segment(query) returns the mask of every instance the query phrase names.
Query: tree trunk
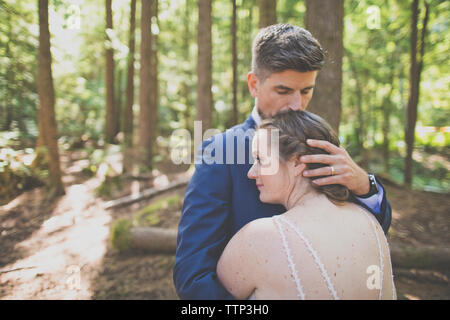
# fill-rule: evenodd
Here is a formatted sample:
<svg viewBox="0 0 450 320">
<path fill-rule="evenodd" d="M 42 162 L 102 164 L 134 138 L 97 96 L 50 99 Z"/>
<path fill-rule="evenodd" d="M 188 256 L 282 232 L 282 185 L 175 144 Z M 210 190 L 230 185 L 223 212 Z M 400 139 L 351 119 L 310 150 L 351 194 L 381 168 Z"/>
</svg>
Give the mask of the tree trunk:
<svg viewBox="0 0 450 320">
<path fill-rule="evenodd" d="M 231 26 L 232 46 L 232 96 L 233 94 L 232 101 L 232 117 L 231 126 L 237 125 L 238 121 L 237 95 L 237 83 L 238 79 L 237 68 L 237 25 L 236 21 L 237 19 L 237 15 L 236 0 L 232 0 L 232 22 Z"/>
<path fill-rule="evenodd" d="M 418 24 L 419 7 L 418 9 L 419 2 L 418 0 L 414 0 L 412 6 L 411 40 L 410 44 L 411 48 L 410 59 L 411 59 L 410 74 L 410 81 L 409 96 L 407 110 L 407 121 L 405 131 L 405 140 L 407 147 L 407 153 L 405 159 L 405 168 L 404 181 L 406 185 L 410 186 L 412 185 L 413 171 L 413 158 L 412 158 L 415 136 L 415 127 L 416 123 L 420 90 L 420 83 L 421 73 L 423 66 L 423 60 L 426 34 L 429 12 L 429 6 L 425 0 L 425 14 L 422 25 L 423 25 L 422 30 L 420 46 L 419 61 L 417 59 L 418 31 L 417 22 Z"/>
<path fill-rule="evenodd" d="M 152 166 L 153 148 L 153 128 L 154 123 L 152 105 L 152 79 L 151 81 L 152 69 L 151 65 L 152 57 L 152 35 L 151 25 L 152 1 L 148 0 L 142 0 L 141 19 L 141 58 L 139 100 L 140 105 L 139 124 L 139 155 L 140 165 L 145 169 L 150 170 Z"/>
<path fill-rule="evenodd" d="M 118 133 L 121 131 L 120 124 L 121 115 L 123 111 L 122 104 L 122 98 L 123 94 L 122 90 L 122 85 L 123 69 L 118 65 L 115 66 L 116 77 L 116 81 L 115 100 L 115 115 L 114 119 L 115 121 L 115 127 L 114 131 L 116 135 Z"/>
<path fill-rule="evenodd" d="M 127 73 L 126 96 L 126 100 L 122 118 L 122 129 L 124 136 L 123 173 L 132 171 L 132 158 L 130 154 L 132 148 L 134 115 L 133 113 L 134 95 L 134 76 L 135 46 L 136 6 L 136 0 L 131 0 L 130 13 L 129 46 L 128 44 L 129 50 L 127 62 Z"/>
<path fill-rule="evenodd" d="M 354 129 L 356 134 L 356 138 L 359 151 L 361 155 L 361 160 L 359 165 L 366 169 L 368 165 L 368 154 L 367 150 L 364 146 L 364 142 L 367 136 L 365 125 L 363 107 L 363 89 L 358 72 L 356 69 L 355 62 L 351 52 L 348 50 L 347 55 L 351 71 L 352 71 L 356 86 L 355 96 L 356 100 L 357 120 Z"/>
<path fill-rule="evenodd" d="M 190 80 L 192 77 L 192 70 L 187 67 L 183 67 L 183 80 L 181 92 L 185 109 L 182 116 L 184 121 L 183 126 L 186 129 L 193 135 L 193 131 L 192 110 L 195 104 L 192 98 L 192 87 L 190 84 Z M 184 65 L 186 66 L 191 64 L 190 44 L 192 40 L 191 24 L 192 0 L 185 0 L 185 8 L 183 18 L 183 27 L 184 25 L 183 33 L 184 31 L 182 49 L 184 60 Z"/>
<path fill-rule="evenodd" d="M 12 102 L 11 84 L 15 83 L 15 74 L 13 68 L 13 63 L 9 62 L 7 67 L 6 76 L 6 88 L 5 93 L 4 100 L 2 104 L 5 103 L 5 115 L 2 119 L 4 120 L 1 131 L 10 131 L 13 119 L 13 114 L 14 106 Z M 5 51 L 5 57 L 11 59 L 12 62 L 14 59 L 10 47 L 10 43 L 12 43 L 13 36 L 12 31 L 11 15 L 8 13 L 6 24 L 8 27 L 7 37 L 8 41 L 6 42 Z"/>
<path fill-rule="evenodd" d="M 343 23 L 344 9 L 343 0 L 307 0 L 305 20 L 306 27 L 318 40 L 326 52 L 327 56 L 324 68 L 319 73 L 316 81 L 315 92 L 309 106 L 308 111 L 316 113 L 328 121 L 333 128 L 338 132 L 341 115 L 342 66 L 343 46 Z"/>
<path fill-rule="evenodd" d="M 258 0 L 259 16 L 259 28 L 263 28 L 277 23 L 276 6 L 276 0 Z"/>
<path fill-rule="evenodd" d="M 392 111 L 392 102 L 391 100 L 394 86 L 393 85 L 395 74 L 395 69 L 393 68 L 390 73 L 388 81 L 389 85 L 390 83 L 390 88 L 382 103 L 383 117 L 383 123 L 382 127 L 383 135 L 383 150 L 384 172 L 389 175 L 390 167 L 389 163 L 390 161 L 390 139 L 389 135 L 390 131 L 390 118 Z M 392 66 L 396 62 L 397 55 L 394 53 L 392 57 Z"/>
<path fill-rule="evenodd" d="M 198 83 L 197 84 L 197 109 L 196 120 L 202 121 L 202 131 L 212 128 L 213 123 L 212 116 L 212 106 L 213 102 L 211 89 L 212 85 L 212 44 L 211 35 L 212 19 L 211 15 L 212 9 L 212 0 L 198 0 L 199 19 L 198 20 L 198 33 L 197 37 L 198 43 L 197 70 Z"/>
<path fill-rule="evenodd" d="M 50 48 L 50 37 L 48 19 L 48 0 L 39 0 L 38 4 L 39 10 L 39 41 L 38 64 L 38 71 L 37 88 L 39 99 L 39 114 L 41 143 L 45 144 L 49 168 L 50 179 L 49 183 L 52 195 L 61 195 L 65 193 L 61 177 L 61 173 L 58 147 L 57 140 L 58 139 L 54 108 L 55 102 L 51 65 L 52 58 Z"/>
<path fill-rule="evenodd" d="M 156 139 L 158 130 L 158 106 L 159 96 L 158 73 L 158 36 L 156 30 L 151 29 L 151 63 L 150 67 L 151 71 L 150 80 L 151 116 L 152 121 L 151 126 L 151 135 L 153 141 Z M 157 25 L 158 19 L 158 0 L 153 0 L 151 8 L 151 20 L 153 25 Z"/>
<path fill-rule="evenodd" d="M 114 62 L 113 49 L 110 44 L 107 44 L 105 55 L 106 63 L 106 108 L 105 131 L 105 138 L 108 143 L 114 143 L 116 124 L 116 114 L 114 102 Z M 106 0 L 105 4 L 106 6 L 106 29 L 112 29 L 113 27 L 111 0 Z"/>
</svg>

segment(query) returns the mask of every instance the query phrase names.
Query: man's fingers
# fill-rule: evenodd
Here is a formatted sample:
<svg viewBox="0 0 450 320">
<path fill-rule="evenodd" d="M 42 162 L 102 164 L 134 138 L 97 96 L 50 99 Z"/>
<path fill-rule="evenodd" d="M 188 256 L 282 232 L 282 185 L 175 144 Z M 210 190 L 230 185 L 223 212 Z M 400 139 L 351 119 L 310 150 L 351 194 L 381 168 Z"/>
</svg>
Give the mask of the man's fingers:
<svg viewBox="0 0 450 320">
<path fill-rule="evenodd" d="M 341 149 L 333 144 L 327 141 L 323 140 L 321 140 L 307 139 L 307 144 L 312 147 L 323 149 L 328 152 L 328 153 L 333 154 L 341 153 Z"/>
<path fill-rule="evenodd" d="M 303 173 L 304 176 L 309 177 L 322 176 L 337 175 L 341 173 L 341 169 L 340 171 L 339 167 L 333 166 L 333 171 L 330 166 L 320 168 L 311 170 L 305 170 Z"/>
<path fill-rule="evenodd" d="M 343 180 L 342 176 L 338 175 L 336 176 L 330 176 L 314 180 L 312 182 L 320 186 L 334 184 L 340 184 L 345 185 Z"/>
<path fill-rule="evenodd" d="M 330 155 L 318 154 L 320 155 L 306 155 L 301 157 L 300 160 L 301 162 L 308 163 L 317 163 L 330 164 L 330 165 L 334 163 L 336 159 L 336 156 Z"/>
</svg>

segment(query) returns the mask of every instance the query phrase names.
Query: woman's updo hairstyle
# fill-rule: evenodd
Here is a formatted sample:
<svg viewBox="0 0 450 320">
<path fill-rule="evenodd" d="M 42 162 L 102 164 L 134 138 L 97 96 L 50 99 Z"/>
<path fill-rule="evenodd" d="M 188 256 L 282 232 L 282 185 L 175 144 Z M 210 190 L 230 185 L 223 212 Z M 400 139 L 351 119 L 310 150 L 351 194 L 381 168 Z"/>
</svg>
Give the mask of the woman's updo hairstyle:
<svg viewBox="0 0 450 320">
<path fill-rule="evenodd" d="M 293 158 L 297 159 L 301 156 L 315 154 L 328 154 L 324 149 L 310 147 L 306 142 L 307 139 L 325 140 L 339 147 L 340 143 L 336 134 L 329 124 L 319 116 L 309 112 L 288 110 L 290 111 L 280 112 L 272 117 L 263 120 L 258 129 L 278 129 L 279 133 L 279 156 L 282 161 L 287 161 Z M 340 202 L 346 201 L 349 197 L 349 191 L 345 186 L 337 184 L 321 186 L 311 184 L 318 190 L 325 194 L 330 200 L 334 200 Z M 315 169 L 327 166 L 326 164 L 316 163 L 306 163 L 306 169 Z M 314 180 L 321 177 L 312 177 L 309 179 Z"/>
</svg>

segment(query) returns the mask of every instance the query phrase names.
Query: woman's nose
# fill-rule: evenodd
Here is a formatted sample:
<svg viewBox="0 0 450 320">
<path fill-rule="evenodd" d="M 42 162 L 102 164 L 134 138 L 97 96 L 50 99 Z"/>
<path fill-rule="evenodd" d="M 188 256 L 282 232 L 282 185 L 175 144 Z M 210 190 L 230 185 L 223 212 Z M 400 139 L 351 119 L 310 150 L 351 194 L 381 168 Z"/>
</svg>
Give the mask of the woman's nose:
<svg viewBox="0 0 450 320">
<path fill-rule="evenodd" d="M 251 179 L 256 179 L 257 177 L 256 162 L 252 165 L 252 166 L 248 172 L 248 178 Z"/>
</svg>

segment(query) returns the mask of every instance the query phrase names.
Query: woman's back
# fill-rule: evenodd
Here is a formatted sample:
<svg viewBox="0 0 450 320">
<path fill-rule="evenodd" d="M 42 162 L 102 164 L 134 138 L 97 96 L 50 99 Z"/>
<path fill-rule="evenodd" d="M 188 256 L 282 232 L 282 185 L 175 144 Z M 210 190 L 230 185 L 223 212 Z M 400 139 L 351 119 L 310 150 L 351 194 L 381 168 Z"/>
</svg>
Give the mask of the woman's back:
<svg viewBox="0 0 450 320">
<path fill-rule="evenodd" d="M 256 247 L 260 255 L 266 257 L 259 271 L 260 282 L 253 296 L 258 299 L 396 299 L 395 287 L 393 287 L 391 262 L 386 239 L 382 230 L 375 218 L 354 204 L 348 203 L 341 206 L 334 205 L 323 195 L 313 199 L 302 206 L 295 207 L 284 214 L 258 222 L 266 231 L 270 230 L 271 236 L 265 237 L 265 244 Z"/>
</svg>

